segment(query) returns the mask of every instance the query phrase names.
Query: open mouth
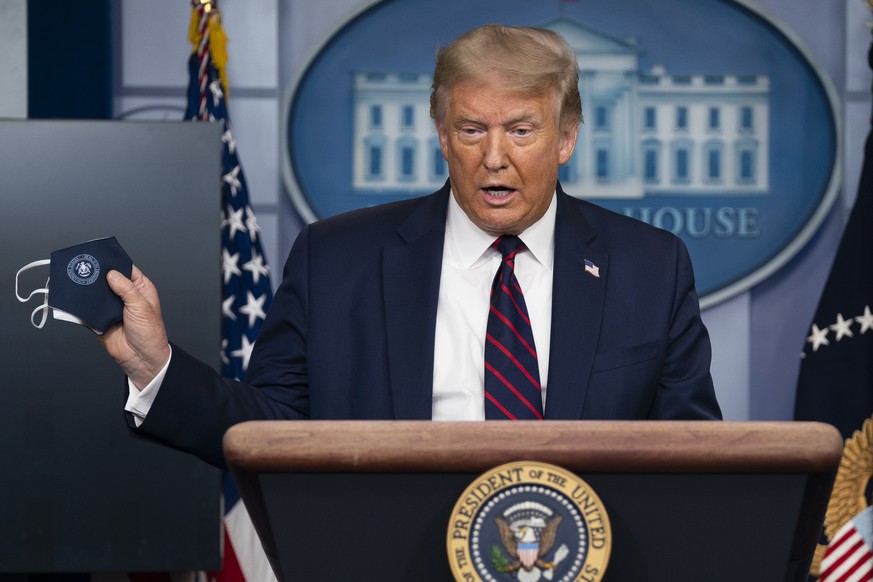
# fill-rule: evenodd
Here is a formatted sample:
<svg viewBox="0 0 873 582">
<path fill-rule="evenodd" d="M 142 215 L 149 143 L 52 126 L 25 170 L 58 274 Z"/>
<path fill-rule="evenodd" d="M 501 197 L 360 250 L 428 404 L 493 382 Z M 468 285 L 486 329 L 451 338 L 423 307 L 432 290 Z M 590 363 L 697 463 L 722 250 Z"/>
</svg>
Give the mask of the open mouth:
<svg viewBox="0 0 873 582">
<path fill-rule="evenodd" d="M 508 196 L 511 193 L 515 191 L 508 187 L 501 185 L 496 185 L 494 186 L 489 186 L 482 189 L 485 191 L 491 196 L 499 198 Z"/>
</svg>

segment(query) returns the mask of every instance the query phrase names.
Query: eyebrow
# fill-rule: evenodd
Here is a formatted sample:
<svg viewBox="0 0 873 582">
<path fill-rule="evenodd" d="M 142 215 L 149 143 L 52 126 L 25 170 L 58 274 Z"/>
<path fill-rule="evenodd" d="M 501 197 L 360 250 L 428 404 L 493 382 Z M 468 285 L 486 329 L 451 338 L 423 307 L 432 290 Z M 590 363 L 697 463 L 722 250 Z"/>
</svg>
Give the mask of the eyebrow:
<svg viewBox="0 0 873 582">
<path fill-rule="evenodd" d="M 500 124 L 502 127 L 510 126 L 522 122 L 532 122 L 536 115 L 535 111 L 528 111 L 519 114 Z M 484 121 L 466 116 L 462 115 L 456 117 L 451 120 L 451 127 L 458 128 L 467 123 L 482 126 L 488 125 Z"/>
</svg>

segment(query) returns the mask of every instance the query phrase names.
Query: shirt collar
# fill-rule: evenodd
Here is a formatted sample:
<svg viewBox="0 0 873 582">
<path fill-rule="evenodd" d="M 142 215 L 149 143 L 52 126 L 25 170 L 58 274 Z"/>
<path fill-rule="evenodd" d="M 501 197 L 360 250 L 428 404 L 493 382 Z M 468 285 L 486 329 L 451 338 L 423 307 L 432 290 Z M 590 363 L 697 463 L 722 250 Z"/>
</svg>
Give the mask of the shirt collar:
<svg viewBox="0 0 873 582">
<path fill-rule="evenodd" d="M 450 192 L 445 236 L 446 254 L 462 269 L 468 269 L 486 254 L 496 237 L 481 230 L 469 219 Z M 553 268 L 554 252 L 554 240 L 556 209 L 556 195 L 553 194 L 550 204 L 543 216 L 519 235 L 533 257 L 547 269 Z"/>
</svg>

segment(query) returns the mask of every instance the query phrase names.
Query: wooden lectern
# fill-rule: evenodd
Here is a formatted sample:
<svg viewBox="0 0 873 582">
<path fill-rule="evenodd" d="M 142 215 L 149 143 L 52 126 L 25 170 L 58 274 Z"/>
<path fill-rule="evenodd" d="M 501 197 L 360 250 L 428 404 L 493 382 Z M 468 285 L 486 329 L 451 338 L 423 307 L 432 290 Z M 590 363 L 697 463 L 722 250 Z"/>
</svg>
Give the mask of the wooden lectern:
<svg viewBox="0 0 873 582">
<path fill-rule="evenodd" d="M 226 457 L 278 579 L 288 581 L 450 581 L 452 577 L 445 545 L 450 514 L 461 493 L 483 472 L 510 461 L 535 461 L 557 465 L 581 477 L 603 500 L 613 531 L 612 552 L 603 582 L 805 581 L 842 451 L 842 438 L 832 426 L 816 423 L 784 422 L 575 422 L 287 421 L 246 422 L 231 428 L 224 438 Z"/>
</svg>

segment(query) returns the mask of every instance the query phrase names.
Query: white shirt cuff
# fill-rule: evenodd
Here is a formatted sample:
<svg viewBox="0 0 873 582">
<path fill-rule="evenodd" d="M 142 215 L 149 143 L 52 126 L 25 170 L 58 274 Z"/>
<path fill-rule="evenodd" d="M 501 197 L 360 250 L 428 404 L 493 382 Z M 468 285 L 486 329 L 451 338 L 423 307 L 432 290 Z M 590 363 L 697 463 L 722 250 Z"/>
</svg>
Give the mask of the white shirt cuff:
<svg viewBox="0 0 873 582">
<path fill-rule="evenodd" d="M 172 357 L 172 347 L 170 347 L 170 356 L 166 363 L 156 376 L 140 391 L 129 378 L 127 380 L 129 392 L 127 401 L 125 406 L 125 410 L 132 414 L 136 427 L 139 427 L 145 419 L 157 395 L 164 378 Z"/>
</svg>

